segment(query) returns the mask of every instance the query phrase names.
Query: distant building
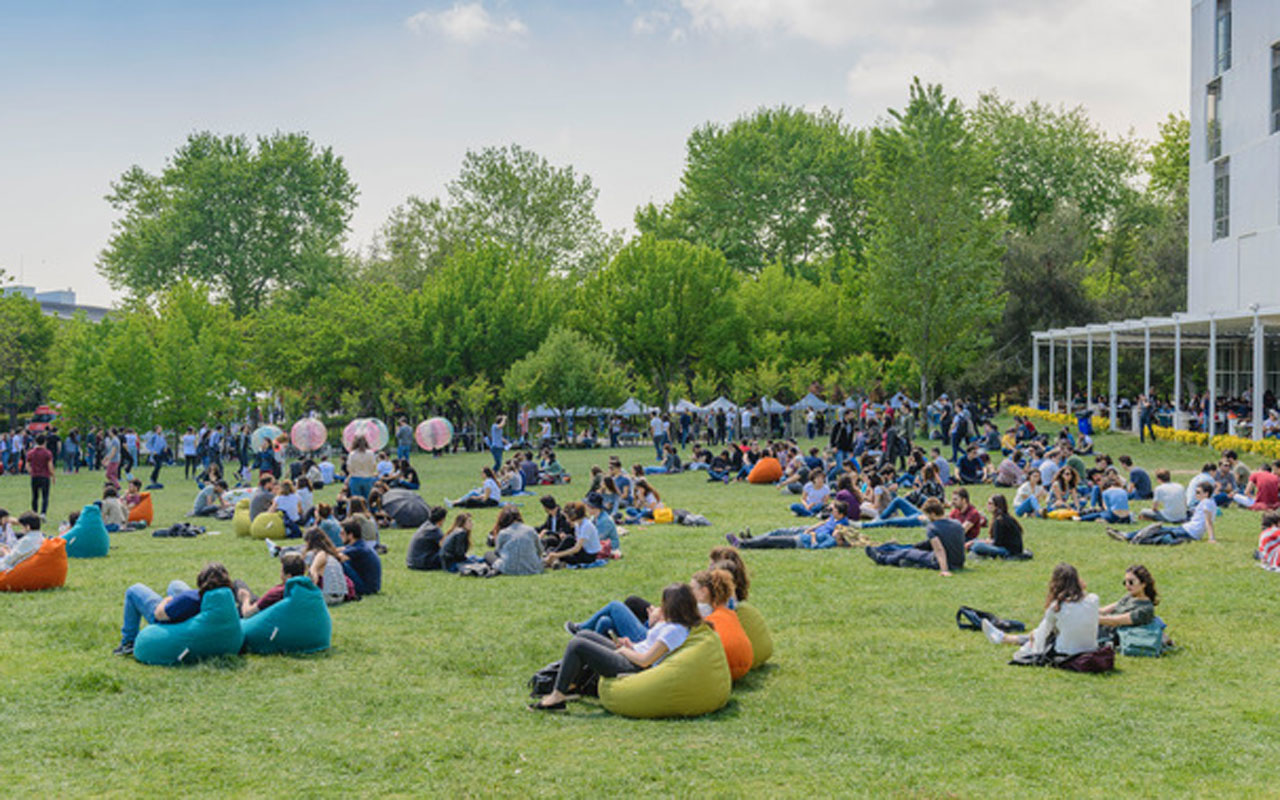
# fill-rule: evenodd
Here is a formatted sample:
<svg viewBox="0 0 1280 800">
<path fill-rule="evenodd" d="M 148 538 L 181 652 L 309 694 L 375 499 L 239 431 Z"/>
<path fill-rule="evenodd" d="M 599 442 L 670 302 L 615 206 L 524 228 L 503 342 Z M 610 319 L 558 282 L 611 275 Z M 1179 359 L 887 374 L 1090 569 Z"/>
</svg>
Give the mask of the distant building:
<svg viewBox="0 0 1280 800">
<path fill-rule="evenodd" d="M 14 285 L 0 289 L 5 296 L 18 295 L 39 302 L 45 315 L 62 319 L 72 319 L 78 313 L 83 313 L 89 322 L 101 322 L 111 310 L 105 307 L 77 304 L 75 292 L 70 289 L 39 292 L 32 286 Z"/>
<path fill-rule="evenodd" d="M 1150 388 L 1151 349 L 1166 348 L 1174 351 L 1174 410 L 1171 421 L 1176 428 L 1194 418 L 1202 431 L 1233 432 L 1243 423 L 1255 439 L 1261 436 L 1266 400 L 1280 392 L 1280 194 L 1280 3 L 1275 0 L 1191 0 L 1190 158 L 1187 310 L 1170 316 L 1126 320 L 1033 333 L 1032 405 L 1041 404 L 1041 346 L 1047 345 L 1049 373 L 1047 400 L 1052 409 L 1080 383 L 1093 395 L 1095 346 L 1106 348 L 1110 420 L 1114 427 L 1117 419 L 1116 359 L 1118 347 L 1144 349 L 1143 390 Z M 1205 353 L 1203 372 L 1194 361 L 1194 377 L 1183 370 L 1186 351 Z M 1194 408 L 1186 395 L 1202 389 L 1208 396 Z M 1072 371 L 1084 349 L 1084 381 Z"/>
</svg>

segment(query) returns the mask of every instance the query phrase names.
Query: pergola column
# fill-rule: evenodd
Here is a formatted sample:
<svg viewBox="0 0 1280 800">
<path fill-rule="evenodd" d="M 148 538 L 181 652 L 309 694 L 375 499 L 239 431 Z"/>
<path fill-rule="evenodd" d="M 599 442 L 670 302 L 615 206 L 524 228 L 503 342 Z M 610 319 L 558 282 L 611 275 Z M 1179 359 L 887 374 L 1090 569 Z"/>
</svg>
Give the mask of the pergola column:
<svg viewBox="0 0 1280 800">
<path fill-rule="evenodd" d="M 1117 374 L 1118 348 L 1117 335 L 1114 327 L 1110 329 L 1109 378 L 1109 423 L 1111 431 L 1116 431 L 1118 423 L 1117 406 L 1118 378 Z"/>
<path fill-rule="evenodd" d="M 1091 408 L 1093 403 L 1093 340 L 1092 333 L 1088 333 L 1086 341 L 1086 349 L 1087 353 L 1086 362 L 1086 388 L 1087 402 Z"/>
<path fill-rule="evenodd" d="M 1252 439 L 1256 441 L 1262 439 L 1263 413 L 1263 384 L 1265 380 L 1265 335 L 1264 326 L 1258 312 L 1256 303 L 1253 308 L 1254 312 L 1253 329 L 1253 364 L 1252 417 Z"/>
<path fill-rule="evenodd" d="M 1029 406 L 1034 409 L 1038 408 L 1039 393 L 1039 363 L 1040 351 L 1038 338 L 1033 337 L 1033 370 L 1031 386 L 1031 396 L 1029 399 Z"/>
<path fill-rule="evenodd" d="M 1207 360 L 1208 408 L 1206 429 L 1210 436 L 1214 435 L 1216 427 L 1216 321 L 1211 315 L 1209 322 L 1209 348 Z"/>
<path fill-rule="evenodd" d="M 1072 378 L 1073 366 L 1073 343 L 1071 339 L 1068 339 L 1066 345 L 1066 374 L 1065 395 L 1068 413 L 1072 412 L 1074 395 Z"/>
<path fill-rule="evenodd" d="M 1142 394 L 1147 396 L 1150 401 L 1150 350 L 1151 346 L 1150 331 L 1150 323 L 1144 323 L 1144 365 Z"/>
<path fill-rule="evenodd" d="M 1175 430 L 1181 429 L 1182 425 L 1181 391 L 1182 387 L 1181 321 L 1174 315 L 1175 338 L 1174 357 L 1174 376 L 1175 380 L 1173 426 Z"/>
<path fill-rule="evenodd" d="M 1055 352 L 1054 339 L 1049 337 L 1048 346 L 1048 354 L 1049 358 L 1048 365 L 1048 408 L 1051 413 L 1055 410 L 1055 384 L 1056 380 L 1055 361 Z"/>
</svg>

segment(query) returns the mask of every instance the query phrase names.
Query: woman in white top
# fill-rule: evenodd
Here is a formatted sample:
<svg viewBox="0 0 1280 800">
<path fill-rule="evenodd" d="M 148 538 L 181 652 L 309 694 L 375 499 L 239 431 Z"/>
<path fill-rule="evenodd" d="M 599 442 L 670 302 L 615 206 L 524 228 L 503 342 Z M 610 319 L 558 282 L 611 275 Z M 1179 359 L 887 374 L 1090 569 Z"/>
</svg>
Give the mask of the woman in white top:
<svg viewBox="0 0 1280 800">
<path fill-rule="evenodd" d="M 590 630 L 579 630 L 566 647 L 553 690 L 539 701 L 528 705 L 532 711 L 563 711 L 567 701 L 576 699 L 573 682 L 585 667 L 603 678 L 643 670 L 660 663 L 663 658 L 683 645 L 692 629 L 702 622 L 692 588 L 686 583 L 673 583 L 663 590 L 661 607 L 650 606 L 648 634 L 643 641 L 633 642 L 624 636 L 616 641 Z"/>
<path fill-rule="evenodd" d="M 662 507 L 661 498 L 657 491 L 650 485 L 646 479 L 641 478 L 634 481 L 633 496 L 633 505 L 625 510 L 631 522 L 639 522 L 643 520 L 652 520 L 656 510 Z"/>
<path fill-rule="evenodd" d="M 1062 655 L 1069 656 L 1097 650 L 1099 603 L 1097 594 L 1086 594 L 1086 586 L 1075 567 L 1066 563 L 1060 563 L 1054 568 L 1049 584 L 1043 619 L 1029 637 L 1006 634 L 984 619 L 982 625 L 984 633 L 995 644 L 1021 644 L 1020 655 L 1043 655 L 1051 650 Z"/>
<path fill-rule="evenodd" d="M 544 562 L 548 568 L 555 568 L 564 564 L 590 564 L 596 561 L 602 548 L 597 528 L 589 517 L 584 503 L 576 501 L 566 504 L 563 510 L 567 521 L 574 526 L 574 536 L 563 539 L 559 549 L 546 555 Z"/>
<path fill-rule="evenodd" d="M 312 528 L 307 531 L 305 538 L 306 547 L 302 554 L 308 563 L 308 575 L 317 586 L 321 588 L 326 604 L 335 605 L 344 602 L 348 595 L 347 579 L 342 564 L 345 558 L 332 543 L 327 534 L 318 528 Z"/>
<path fill-rule="evenodd" d="M 301 501 L 292 482 L 286 479 L 279 484 L 277 494 L 267 512 L 279 511 L 282 515 L 284 523 L 288 531 L 287 538 L 302 538 L 302 533 L 300 525 L 301 511 Z"/>
<path fill-rule="evenodd" d="M 501 502 L 501 489 L 494 471 L 490 466 L 482 468 L 482 485 L 478 488 L 472 490 L 460 498 L 453 500 L 445 498 L 445 505 L 451 508 L 456 506 L 470 508 L 497 507 Z"/>
<path fill-rule="evenodd" d="M 1018 487 L 1014 498 L 1013 509 L 1015 516 L 1043 516 L 1048 502 L 1047 493 L 1041 483 L 1041 477 L 1039 471 L 1031 470 L 1026 473 L 1026 480 Z"/>
<path fill-rule="evenodd" d="M 346 462 L 348 475 L 348 492 L 353 496 L 367 498 L 374 484 L 378 474 L 376 455 L 369 450 L 368 441 L 362 436 L 357 436 L 354 441 L 352 451 L 348 454 Z"/>
</svg>

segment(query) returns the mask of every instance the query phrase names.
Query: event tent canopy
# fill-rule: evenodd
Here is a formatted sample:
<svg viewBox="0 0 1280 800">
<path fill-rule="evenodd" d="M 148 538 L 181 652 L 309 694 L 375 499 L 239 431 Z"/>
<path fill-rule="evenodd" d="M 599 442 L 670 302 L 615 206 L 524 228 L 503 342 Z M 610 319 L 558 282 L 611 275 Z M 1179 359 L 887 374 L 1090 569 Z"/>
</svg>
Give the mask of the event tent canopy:
<svg viewBox="0 0 1280 800">
<path fill-rule="evenodd" d="M 694 413 L 700 411 L 700 407 L 695 404 L 686 398 L 679 401 L 671 406 L 671 411 L 682 413 Z"/>
<path fill-rule="evenodd" d="M 770 414 L 784 414 L 788 409 L 788 407 L 773 399 L 766 396 L 761 399 L 760 404 L 760 408 L 763 413 Z"/>
<path fill-rule="evenodd" d="M 636 398 L 631 397 L 621 406 L 614 412 L 622 416 L 633 416 L 642 415 L 648 413 L 651 409 L 641 403 Z"/>
<path fill-rule="evenodd" d="M 816 411 L 826 411 L 830 406 L 811 392 L 795 404 L 795 408 L 806 409 L 812 409 Z"/>
<path fill-rule="evenodd" d="M 551 418 L 557 418 L 561 416 L 561 412 L 556 409 L 547 407 L 546 405 L 540 405 L 529 413 L 529 417 L 534 419 Z"/>
<path fill-rule="evenodd" d="M 737 409 L 737 406 L 722 395 L 705 407 L 706 410 L 717 411 L 732 411 Z"/>
</svg>

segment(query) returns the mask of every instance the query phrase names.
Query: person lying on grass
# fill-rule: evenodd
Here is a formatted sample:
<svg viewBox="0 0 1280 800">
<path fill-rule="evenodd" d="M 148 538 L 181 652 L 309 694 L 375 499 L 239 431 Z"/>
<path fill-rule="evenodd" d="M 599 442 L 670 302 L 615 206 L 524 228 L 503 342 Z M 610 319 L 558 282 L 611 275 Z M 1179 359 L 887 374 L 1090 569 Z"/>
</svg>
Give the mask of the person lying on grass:
<svg viewBox="0 0 1280 800">
<path fill-rule="evenodd" d="M 170 583 L 164 598 L 142 583 L 133 584 L 125 592 L 121 643 L 113 650 L 113 654 L 125 656 L 132 655 L 135 641 L 143 619 L 152 624 L 175 624 L 191 618 L 199 613 L 203 596 L 208 592 L 218 588 L 232 588 L 232 582 L 226 567 L 219 562 L 211 562 L 197 575 L 197 587 L 194 591 L 183 581 L 175 580 Z"/>
<path fill-rule="evenodd" d="M 1124 573 L 1123 584 L 1127 594 L 1119 600 L 1099 609 L 1099 638 L 1103 640 L 1116 638 L 1116 630 L 1123 627 L 1148 625 L 1155 619 L 1155 607 L 1159 602 L 1157 589 L 1152 575 L 1144 565 L 1136 564 L 1129 567 Z"/>
<path fill-rule="evenodd" d="M 1106 531 L 1112 538 L 1130 543 L 1147 544 L 1177 544 L 1187 540 L 1206 540 L 1211 543 L 1217 543 L 1214 524 L 1217 508 L 1211 495 L 1214 487 L 1212 483 L 1200 482 L 1195 485 L 1196 504 L 1190 520 L 1180 525 L 1162 525 L 1157 523 L 1137 531 L 1123 533 L 1109 526 Z"/>
<path fill-rule="evenodd" d="M 876 564 L 890 566 L 910 566 L 938 570 L 941 577 L 950 577 L 952 569 L 963 569 L 965 558 L 965 531 L 960 522 L 944 517 L 944 508 L 940 501 L 930 498 L 922 509 L 928 521 L 926 527 L 927 539 L 913 546 L 891 542 L 878 546 L 867 546 L 865 552 Z"/>
<path fill-rule="evenodd" d="M 833 505 L 833 513 L 828 519 L 807 528 L 796 527 L 777 529 L 753 538 L 747 530 L 742 537 L 726 533 L 726 539 L 731 546 L 739 548 L 754 549 L 825 549 L 834 547 L 841 543 L 837 530 L 839 526 L 853 526 L 853 521 L 850 517 L 848 505 L 842 501 L 836 501 Z"/>
<path fill-rule="evenodd" d="M 1030 635 L 1014 635 L 1003 632 L 986 619 L 981 622 L 983 632 L 993 644 L 1012 644 L 1021 646 L 1019 653 L 1028 656 L 1038 656 L 1052 651 L 1067 656 L 1096 651 L 1099 619 L 1098 599 L 1096 594 L 1086 594 L 1087 587 L 1074 566 L 1060 562 L 1053 570 L 1049 583 L 1042 621 Z"/>
<path fill-rule="evenodd" d="M 650 608 L 646 637 L 638 642 L 623 636 L 615 642 L 595 631 L 579 630 L 565 648 L 553 690 L 539 701 L 529 704 L 531 711 L 564 711 L 567 701 L 579 699 L 573 692 L 574 684 L 583 669 L 588 669 L 602 677 L 614 677 L 647 669 L 660 663 L 669 654 L 677 650 L 687 640 L 690 630 L 702 622 L 692 588 L 686 583 L 672 583 L 663 590 L 661 606 Z"/>
</svg>

